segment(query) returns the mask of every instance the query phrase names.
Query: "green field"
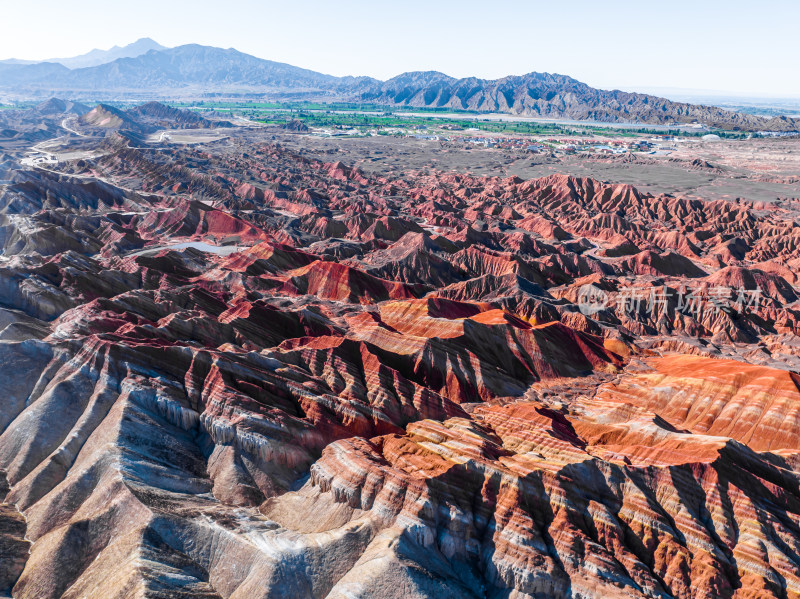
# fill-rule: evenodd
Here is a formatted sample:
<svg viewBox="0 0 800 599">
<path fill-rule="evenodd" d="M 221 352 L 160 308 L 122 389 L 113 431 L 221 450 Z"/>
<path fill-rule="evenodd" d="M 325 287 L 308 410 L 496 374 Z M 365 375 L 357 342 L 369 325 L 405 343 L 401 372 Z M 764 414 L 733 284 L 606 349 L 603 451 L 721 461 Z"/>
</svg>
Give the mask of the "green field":
<svg viewBox="0 0 800 599">
<path fill-rule="evenodd" d="M 619 128 L 594 124 L 564 124 L 527 121 L 499 121 L 486 118 L 487 113 L 439 108 L 394 107 L 372 104 L 292 102 L 234 102 L 199 101 L 170 104 L 176 107 L 212 111 L 233 117 L 238 116 L 265 123 L 279 125 L 293 119 L 300 120 L 309 127 L 358 129 L 364 131 L 376 129 L 380 132 L 386 129 L 427 130 L 446 135 L 448 131 L 444 126 L 464 129 L 477 129 L 482 132 L 516 135 L 553 135 L 576 136 L 597 135 L 628 138 L 644 135 L 667 135 L 685 137 L 700 137 L 710 131 L 689 131 L 682 129 Z M 713 130 L 719 137 L 737 139 L 748 137 L 746 133 Z M 398 114 L 403 112 L 419 113 L 419 117 Z M 468 118 L 458 119 L 451 116 L 469 114 Z M 369 111 L 376 114 L 361 114 Z"/>
<path fill-rule="evenodd" d="M 301 110 L 289 113 L 273 113 L 269 115 L 243 115 L 263 123 L 281 124 L 293 119 L 302 121 L 309 127 L 375 129 L 409 129 L 439 131 L 442 125 L 463 130 L 471 128 L 489 132 L 536 135 L 537 134 L 568 134 L 568 130 L 563 126 L 555 124 L 525 123 L 504 123 L 493 121 L 445 119 L 438 119 L 431 117 L 401 116 L 388 112 L 377 115 L 356 114 L 340 114 L 333 112 L 306 112 Z M 443 133 L 449 132 L 445 129 Z"/>
<path fill-rule="evenodd" d="M 392 107 L 370 103 L 264 102 L 246 100 L 232 101 L 198 100 L 190 102 L 165 102 L 174 107 L 194 110 L 199 112 L 210 111 L 227 118 L 242 117 L 268 124 L 281 124 L 294 119 L 301 121 L 310 127 L 346 129 L 357 129 L 364 133 L 371 129 L 386 135 L 386 130 L 399 129 L 405 132 L 429 132 L 447 136 L 453 133 L 450 129 L 464 130 L 475 129 L 481 132 L 514 135 L 600 136 L 630 138 L 645 135 L 667 135 L 681 137 L 700 137 L 710 130 L 697 131 L 653 129 L 645 127 L 623 129 L 595 124 L 565 124 L 529 121 L 499 121 L 487 118 L 490 113 L 464 110 L 457 111 L 447 108 Z M 748 137 L 747 133 L 713 130 L 721 138 L 738 139 Z M 123 109 L 129 108 L 140 103 L 105 101 L 111 105 Z M 31 102 L 17 105 L 0 105 L 0 110 L 31 107 Z M 398 114 L 411 111 L 418 114 L 413 116 Z M 468 115 L 463 118 L 453 118 L 453 115 Z"/>
<path fill-rule="evenodd" d="M 646 135 L 666 135 L 686 137 L 700 137 L 709 131 L 657 130 L 645 128 L 623 129 L 593 125 L 582 125 L 516 121 L 512 122 L 483 119 L 478 114 L 472 119 L 437 118 L 433 116 L 415 116 L 399 115 L 393 112 L 385 111 L 380 114 L 338 113 L 333 111 L 319 112 L 312 112 L 298 108 L 290 111 L 248 111 L 245 106 L 237 110 L 232 110 L 232 114 L 269 124 L 282 124 L 293 119 L 301 121 L 309 127 L 338 128 L 357 128 L 365 131 L 369 129 L 414 129 L 432 131 L 446 135 L 451 132 L 446 127 L 456 128 L 462 131 L 469 129 L 476 129 L 482 132 L 515 135 L 529 135 L 602 136 L 630 138 Z M 721 137 L 737 139 L 748 137 L 745 133 L 713 131 Z"/>
<path fill-rule="evenodd" d="M 384 112 L 391 108 L 385 105 L 366 103 L 345 103 L 339 102 L 325 103 L 303 102 L 260 102 L 250 101 L 232 102 L 196 101 L 195 102 L 171 103 L 172 106 L 183 108 L 192 108 L 218 110 L 273 110 L 308 111 L 312 110 L 325 111 L 361 111 Z M 416 112 L 428 112 L 432 114 L 456 114 L 469 113 L 477 116 L 489 113 L 467 110 L 454 110 L 449 108 L 409 107 L 401 109 Z"/>
</svg>

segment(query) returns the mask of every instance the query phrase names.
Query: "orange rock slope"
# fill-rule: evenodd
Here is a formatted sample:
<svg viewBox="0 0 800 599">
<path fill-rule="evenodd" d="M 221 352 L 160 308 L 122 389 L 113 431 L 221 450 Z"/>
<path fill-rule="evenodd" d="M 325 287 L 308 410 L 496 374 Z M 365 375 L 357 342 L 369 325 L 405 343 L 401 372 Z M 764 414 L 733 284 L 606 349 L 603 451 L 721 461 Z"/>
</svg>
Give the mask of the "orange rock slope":
<svg viewBox="0 0 800 599">
<path fill-rule="evenodd" d="M 727 437 L 745 444 L 757 451 L 800 450 L 800 374 L 728 360 L 718 360 L 688 356 L 669 356 L 651 360 L 654 371 L 622 378 L 619 382 L 601 386 L 595 399 L 611 406 L 616 404 L 633 406 L 655 412 L 675 426 L 696 434 Z"/>
</svg>

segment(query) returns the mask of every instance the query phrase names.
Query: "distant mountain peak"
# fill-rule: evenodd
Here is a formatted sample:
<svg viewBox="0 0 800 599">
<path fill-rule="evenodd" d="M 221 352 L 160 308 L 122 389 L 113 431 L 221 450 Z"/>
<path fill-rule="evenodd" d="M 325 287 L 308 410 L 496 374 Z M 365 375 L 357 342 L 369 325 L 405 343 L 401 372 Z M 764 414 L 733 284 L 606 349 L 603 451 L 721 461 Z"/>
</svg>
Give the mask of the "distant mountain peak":
<svg viewBox="0 0 800 599">
<path fill-rule="evenodd" d="M 153 50 L 159 51 L 167 48 L 148 37 L 144 37 L 124 46 L 115 46 L 108 50 L 95 49 L 85 54 L 76 57 L 59 59 L 54 59 L 50 62 L 58 62 L 71 69 L 82 68 L 97 66 L 108 63 L 121 58 L 135 58 Z"/>
<path fill-rule="evenodd" d="M 131 43 L 124 46 L 114 46 L 108 50 L 94 49 L 84 54 L 78 56 L 61 58 L 52 58 L 39 61 L 12 59 L 0 61 L 0 64 L 6 64 L 25 65 L 43 63 L 57 63 L 72 69 L 92 67 L 112 62 L 121 58 L 135 58 L 153 50 L 158 51 L 168 49 L 151 38 L 147 37 L 142 37 Z"/>
<path fill-rule="evenodd" d="M 164 49 L 165 47 L 161 45 L 150 37 L 141 37 L 127 46 L 129 47 L 145 45 L 152 47 L 150 49 Z"/>
<path fill-rule="evenodd" d="M 69 113 L 82 115 L 90 111 L 90 108 L 78 102 L 74 102 L 53 97 L 36 105 L 35 110 L 42 114 L 64 114 Z"/>
</svg>

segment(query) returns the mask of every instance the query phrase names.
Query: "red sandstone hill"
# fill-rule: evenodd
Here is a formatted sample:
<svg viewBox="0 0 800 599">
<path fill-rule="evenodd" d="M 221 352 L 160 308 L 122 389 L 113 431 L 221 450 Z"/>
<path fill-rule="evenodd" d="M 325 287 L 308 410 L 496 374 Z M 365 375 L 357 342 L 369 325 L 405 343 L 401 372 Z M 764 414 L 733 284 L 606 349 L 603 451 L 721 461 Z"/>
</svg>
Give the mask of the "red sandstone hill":
<svg viewBox="0 0 800 599">
<path fill-rule="evenodd" d="M 795 410 L 800 406 L 800 375 L 728 360 L 716 360 L 691 356 L 670 356 L 650 361 L 656 371 L 623 378 L 621 382 L 601 387 L 596 400 L 610 405 L 617 403 L 636 406 L 655 413 L 674 426 L 698 434 L 729 438 L 745 443 L 756 451 L 800 449 L 800 438 L 797 434 Z"/>
</svg>

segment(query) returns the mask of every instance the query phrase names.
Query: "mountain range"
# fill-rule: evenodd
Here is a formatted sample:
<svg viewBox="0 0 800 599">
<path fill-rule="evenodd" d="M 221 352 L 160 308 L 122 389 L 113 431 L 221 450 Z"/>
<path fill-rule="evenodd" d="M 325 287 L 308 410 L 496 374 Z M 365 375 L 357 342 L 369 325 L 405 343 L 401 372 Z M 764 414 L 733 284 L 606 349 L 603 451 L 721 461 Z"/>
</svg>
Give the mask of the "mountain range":
<svg viewBox="0 0 800 599">
<path fill-rule="evenodd" d="M 0 61 L 0 64 L 14 64 L 27 65 L 45 62 L 50 63 L 58 63 L 68 68 L 73 69 L 97 66 L 122 58 L 133 58 L 141 55 L 151 50 L 163 50 L 167 48 L 148 38 L 142 38 L 132 43 L 124 46 L 115 46 L 108 50 L 94 49 L 84 54 L 74 57 L 45 59 L 41 61 L 11 59 Z"/>
<path fill-rule="evenodd" d="M 45 98 L 55 94 L 80 99 L 145 99 L 223 97 L 259 99 L 366 102 L 397 106 L 509 113 L 519 116 L 597 121 L 610 123 L 627 122 L 665 125 L 697 123 L 729 130 L 800 131 L 799 120 L 785 117 L 765 118 L 713 107 L 672 101 L 648 94 L 601 90 L 564 75 L 535 72 L 493 80 L 472 77 L 457 79 L 436 71 L 404 73 L 387 81 L 366 77 L 338 77 L 252 56 L 235 50 L 192 44 L 167 49 L 146 38 L 128 46 L 104 51 L 94 51 L 81 57 L 29 64 L 18 61 L 0 62 L 0 90 L 20 99 Z"/>
</svg>

